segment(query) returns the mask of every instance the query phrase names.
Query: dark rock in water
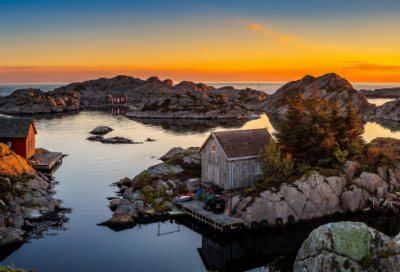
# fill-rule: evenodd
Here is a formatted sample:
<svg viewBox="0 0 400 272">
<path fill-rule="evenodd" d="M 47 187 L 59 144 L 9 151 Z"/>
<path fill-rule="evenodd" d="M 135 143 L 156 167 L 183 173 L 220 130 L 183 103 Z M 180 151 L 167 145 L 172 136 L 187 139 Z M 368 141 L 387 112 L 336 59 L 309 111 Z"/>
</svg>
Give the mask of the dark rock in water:
<svg viewBox="0 0 400 272">
<path fill-rule="evenodd" d="M 144 141 L 150 141 L 148 142 L 156 141 L 156 140 L 149 138 L 148 138 Z"/>
<path fill-rule="evenodd" d="M 324 225 L 314 230 L 305 241 L 299 251 L 293 269 L 295 272 L 312 271 L 325 271 L 327 272 L 334 271 L 400 271 L 400 267 L 398 264 L 400 260 L 400 234 L 392 238 L 369 227 L 363 223 L 357 222 L 339 222 Z"/>
<path fill-rule="evenodd" d="M 178 147 L 175 147 L 170 150 L 164 155 L 160 158 L 160 160 L 165 161 L 166 161 L 179 154 L 184 154 L 186 150 L 182 148 Z"/>
<path fill-rule="evenodd" d="M 129 215 L 121 214 L 115 214 L 113 217 L 106 221 L 99 224 L 97 225 L 103 226 L 107 226 L 113 229 L 124 229 L 129 228 L 135 226 L 135 221 Z"/>
<path fill-rule="evenodd" d="M 131 187 L 131 179 L 127 177 L 124 177 L 126 178 L 120 180 L 117 184 L 118 187 L 126 186 L 127 187 Z"/>
<path fill-rule="evenodd" d="M 94 141 L 98 141 L 103 143 L 114 144 L 143 144 L 140 142 L 133 142 L 132 140 L 122 137 L 105 138 L 102 136 L 90 136 L 92 137 L 88 137 L 87 140 Z"/>
<path fill-rule="evenodd" d="M 98 135 L 103 135 L 108 133 L 112 131 L 113 129 L 107 126 L 101 126 L 96 128 L 89 133 L 93 134 Z"/>
</svg>

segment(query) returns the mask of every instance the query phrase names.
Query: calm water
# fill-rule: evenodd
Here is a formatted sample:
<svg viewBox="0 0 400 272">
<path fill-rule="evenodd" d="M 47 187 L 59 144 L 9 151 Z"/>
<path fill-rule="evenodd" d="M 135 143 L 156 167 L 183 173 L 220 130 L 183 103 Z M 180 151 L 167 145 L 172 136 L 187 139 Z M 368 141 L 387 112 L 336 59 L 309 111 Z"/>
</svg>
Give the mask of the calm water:
<svg viewBox="0 0 400 272">
<path fill-rule="evenodd" d="M 62 226 L 66 229 L 49 229 L 41 239 L 34 239 L 14 251 L 1 249 L 0 256 L 0 264 L 18 267 L 31 268 L 40 271 L 198 271 L 227 269 L 231 271 L 290 271 L 298 249 L 309 234 L 318 224 L 311 224 L 255 236 L 226 239 L 222 239 L 212 231 L 199 227 L 189 220 L 149 224 L 118 232 L 95 225 L 110 218 L 112 213 L 107 207 L 109 201 L 105 198 L 114 196 L 115 187 L 109 185 L 126 176 L 131 178 L 150 166 L 160 162 L 156 159 L 175 146 L 188 147 L 201 145 L 210 131 L 233 129 L 246 129 L 266 127 L 272 132 L 274 120 L 264 115 L 259 119 L 246 122 L 242 121 L 226 122 L 184 120 L 180 121 L 142 120 L 138 121 L 119 116 L 113 116 L 101 111 L 84 111 L 80 113 L 37 115 L 37 146 L 67 154 L 60 169 L 54 175 L 59 184 L 55 186 L 56 198 L 61 199 L 64 207 L 73 208 L 72 213 L 66 215 L 70 220 Z M 115 129 L 108 136 L 124 136 L 140 142 L 151 136 L 159 141 L 135 145 L 107 145 L 86 140 L 90 130 L 99 125 L 106 125 Z M 365 126 L 364 138 L 369 141 L 376 137 L 389 137 L 400 138 L 400 129 L 397 124 L 368 122 Z M 350 218 L 364 221 L 386 233 L 394 235 L 400 231 L 400 224 L 396 218 L 386 221 L 381 218 Z"/>
<path fill-rule="evenodd" d="M 290 271 L 297 251 L 310 232 L 318 224 L 312 224 L 253 237 L 223 240 L 208 229 L 198 228 L 189 220 L 137 226 L 132 229 L 116 232 L 106 227 L 96 226 L 97 223 L 107 220 L 113 213 L 107 208 L 108 202 L 107 197 L 114 196 L 115 187 L 109 186 L 114 182 L 126 176 L 131 178 L 150 166 L 160 162 L 156 159 L 175 146 L 187 147 L 200 145 L 211 130 L 243 129 L 267 127 L 273 132 L 273 127 L 267 116 L 249 122 L 221 123 L 210 121 L 201 121 L 163 122 L 155 120 L 136 121 L 120 116 L 111 116 L 107 112 L 95 111 L 84 111 L 76 114 L 46 115 L 37 115 L 37 146 L 67 154 L 60 169 L 55 174 L 55 179 L 61 182 L 55 186 L 57 198 L 63 200 L 63 206 L 73 208 L 72 213 L 66 215 L 70 219 L 64 226 L 67 230 L 50 230 L 44 238 L 31 241 L 12 253 L 3 251 L 0 255 L 0 264 L 33 269 L 40 271 L 206 271 L 207 268 L 217 270 L 228 268 L 232 271 Z M 115 129 L 108 136 L 124 136 L 140 142 L 151 136 L 159 141 L 133 145 L 107 145 L 86 140 L 90 130 L 99 125 L 106 125 Z M 372 139 L 376 135 L 400 138 L 396 128 L 386 128 L 375 123 L 367 123 L 365 135 L 366 140 Z M 400 231 L 399 219 L 393 219 L 389 225 L 379 218 L 371 221 L 371 225 L 393 235 Z"/>
</svg>

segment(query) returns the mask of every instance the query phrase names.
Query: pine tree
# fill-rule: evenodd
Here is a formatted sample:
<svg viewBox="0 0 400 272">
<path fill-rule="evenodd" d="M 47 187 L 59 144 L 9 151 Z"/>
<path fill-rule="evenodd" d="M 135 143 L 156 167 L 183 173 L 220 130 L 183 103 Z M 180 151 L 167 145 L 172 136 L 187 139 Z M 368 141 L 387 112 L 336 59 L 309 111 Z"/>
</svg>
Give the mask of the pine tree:
<svg viewBox="0 0 400 272">
<path fill-rule="evenodd" d="M 360 154 L 362 147 L 364 144 L 364 140 L 362 137 L 364 130 L 363 125 L 359 116 L 355 108 L 352 104 L 348 104 L 346 108 L 346 113 L 344 123 L 344 137 L 347 143 L 347 148 L 350 152 L 350 155 Z"/>
<path fill-rule="evenodd" d="M 307 160 L 310 165 L 317 165 L 315 164 L 323 165 L 331 160 L 331 155 L 334 149 L 335 143 L 335 133 L 331 131 L 329 110 L 329 100 L 322 100 L 318 94 L 315 86 L 311 95 L 305 101 L 307 113 L 307 117 L 305 122 L 308 139 L 310 146 L 307 151 Z"/>
<path fill-rule="evenodd" d="M 339 103 L 337 99 L 331 101 L 329 109 L 330 117 L 330 130 L 335 133 L 335 140 L 339 148 L 339 149 L 343 150 L 347 148 L 348 143 L 346 139 L 346 134 L 345 117 L 339 107 Z"/>
<path fill-rule="evenodd" d="M 306 156 L 306 151 L 309 146 L 309 142 L 307 141 L 304 129 L 305 117 L 304 109 L 305 110 L 303 105 L 304 99 L 301 93 L 298 93 L 294 98 L 290 99 L 288 97 L 287 111 L 285 117 L 282 121 L 278 126 L 278 130 L 274 134 L 277 140 L 278 144 L 281 149 L 283 153 L 293 154 L 296 159 L 300 160 L 304 160 Z"/>
</svg>

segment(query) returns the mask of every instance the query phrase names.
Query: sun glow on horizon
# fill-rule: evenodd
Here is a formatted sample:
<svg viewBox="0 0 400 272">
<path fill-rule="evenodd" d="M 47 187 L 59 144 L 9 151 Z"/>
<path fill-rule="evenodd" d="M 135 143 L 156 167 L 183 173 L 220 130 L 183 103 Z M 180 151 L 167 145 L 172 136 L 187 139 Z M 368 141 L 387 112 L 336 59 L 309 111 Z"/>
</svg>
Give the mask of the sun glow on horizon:
<svg viewBox="0 0 400 272">
<path fill-rule="evenodd" d="M 91 13 L 76 15 L 76 21 L 71 21 L 62 14 L 50 24 L 39 16 L 33 17 L 23 9 L 24 21 L 0 30 L 0 83 L 45 82 L 71 82 L 103 77 L 111 77 L 122 74 L 145 78 L 155 76 L 177 80 L 232 82 L 285 82 L 299 79 L 307 75 L 319 76 L 328 73 L 335 73 L 351 82 L 400 82 L 400 36 L 393 35 L 400 20 L 396 15 L 396 9 L 400 10 L 400 4 L 394 3 L 378 12 L 374 3 L 365 4 L 369 17 L 358 15 L 359 4 L 346 3 L 347 9 L 339 9 L 345 15 L 339 19 L 327 13 L 325 17 L 319 16 L 318 10 L 326 10 L 325 4 L 321 3 L 314 7 L 309 7 L 313 13 L 297 13 L 304 7 L 293 1 L 291 6 L 275 3 L 255 3 L 251 6 L 233 1 L 229 9 L 214 2 L 193 4 L 184 7 L 158 2 L 159 6 L 152 10 L 145 4 L 137 8 L 143 10 L 143 14 L 134 17 L 119 10 L 113 11 L 99 8 L 96 14 L 108 16 L 111 20 L 107 24 Z M 17 5 L 0 3 L 0 22 L 3 26 L 16 11 Z M 213 7 L 207 14 L 199 13 L 203 5 Z M 89 11 L 93 8 L 86 3 L 81 9 Z M 163 13 L 166 9 L 171 13 L 167 16 Z M 45 0 L 36 8 L 44 7 Z M 134 5 L 128 1 L 125 5 Z M 43 14 L 37 9 L 38 15 Z"/>
</svg>

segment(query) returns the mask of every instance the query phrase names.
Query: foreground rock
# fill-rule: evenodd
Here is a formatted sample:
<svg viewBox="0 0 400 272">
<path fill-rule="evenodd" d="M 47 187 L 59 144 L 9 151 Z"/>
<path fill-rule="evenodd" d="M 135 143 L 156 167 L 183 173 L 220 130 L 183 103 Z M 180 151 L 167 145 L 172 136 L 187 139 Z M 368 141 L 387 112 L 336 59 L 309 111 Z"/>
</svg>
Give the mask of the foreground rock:
<svg viewBox="0 0 400 272">
<path fill-rule="evenodd" d="M 399 260 L 400 262 L 400 234 L 393 238 L 391 238 L 369 227 L 363 223 L 343 222 L 326 224 L 318 228 L 313 231 L 303 244 L 298 253 L 293 269 L 295 272 L 320 271 L 328 272 L 332 271 L 391 271 L 393 272 L 400 271 Z"/>
<path fill-rule="evenodd" d="M 13 152 L 5 145 L 0 142 L 0 231 L 0 246 L 22 241 L 23 233 L 20 228 L 26 225 L 26 220 L 36 220 L 53 212 L 59 205 L 58 201 L 53 198 L 50 183 L 46 181 L 28 164 L 26 160 Z"/>
<path fill-rule="evenodd" d="M 344 111 L 348 103 L 350 103 L 360 112 L 361 110 L 370 106 L 365 96 L 353 88 L 353 87 L 346 79 L 342 78 L 335 74 L 328 74 L 318 77 L 306 76 L 300 80 L 290 82 L 281 87 L 273 94 L 268 96 L 259 104 L 258 108 L 269 113 L 282 115 L 286 113 L 287 98 L 292 97 L 300 92 L 302 93 L 304 98 L 306 98 L 310 96 L 315 86 L 316 86 L 319 96 L 324 99 L 338 99 L 340 110 Z"/>
<path fill-rule="evenodd" d="M 0 112 L 11 114 L 27 114 L 48 113 L 53 112 L 74 111 L 85 108 L 80 103 L 80 99 L 81 95 L 79 93 L 75 92 L 55 91 L 46 93 L 38 89 L 22 89 L 14 91 L 13 93 L 5 97 L 0 96 Z"/>
<path fill-rule="evenodd" d="M 98 141 L 102 143 L 111 144 L 143 144 L 140 142 L 134 142 L 128 138 L 120 137 L 105 138 L 102 136 L 92 136 L 88 138 L 87 139 L 87 140 L 94 141 Z"/>
<path fill-rule="evenodd" d="M 91 131 L 90 133 L 96 135 L 103 135 L 108 133 L 112 131 L 113 129 L 107 126 L 102 126 L 98 127 Z"/>
<path fill-rule="evenodd" d="M 349 214 L 361 212 L 367 213 L 372 212 L 380 212 L 386 214 L 398 214 L 400 209 L 400 194 L 395 192 L 400 188 L 400 166 L 393 168 L 379 166 L 374 169 L 369 169 L 357 162 L 348 161 L 342 171 L 337 170 L 335 174 L 325 175 L 314 171 L 306 174 L 300 179 L 290 184 L 282 184 L 278 187 L 263 191 L 259 193 L 252 193 L 251 188 L 244 191 L 239 199 L 233 201 L 232 206 L 237 212 L 236 216 L 246 221 L 247 227 L 251 227 L 252 222 L 266 220 L 270 226 L 280 226 L 328 217 L 338 214 Z M 393 141 L 389 141 L 385 143 L 393 147 Z M 377 143 L 383 143 L 385 139 L 380 139 Z"/>
<path fill-rule="evenodd" d="M 187 148 L 189 149 L 178 148 L 174 148 L 161 157 L 164 162 L 150 167 L 132 179 L 126 177 L 115 184 L 120 188 L 122 198 L 112 200 L 109 207 L 114 213 L 111 219 L 100 224 L 114 228 L 123 228 L 133 225 L 135 221 L 139 221 L 153 219 L 163 219 L 169 215 L 164 212 L 176 208 L 171 201 L 173 197 L 180 193 L 197 191 L 201 174 L 201 156 L 197 153 L 198 147 Z M 127 219 L 129 216 L 133 221 Z"/>
</svg>

